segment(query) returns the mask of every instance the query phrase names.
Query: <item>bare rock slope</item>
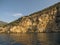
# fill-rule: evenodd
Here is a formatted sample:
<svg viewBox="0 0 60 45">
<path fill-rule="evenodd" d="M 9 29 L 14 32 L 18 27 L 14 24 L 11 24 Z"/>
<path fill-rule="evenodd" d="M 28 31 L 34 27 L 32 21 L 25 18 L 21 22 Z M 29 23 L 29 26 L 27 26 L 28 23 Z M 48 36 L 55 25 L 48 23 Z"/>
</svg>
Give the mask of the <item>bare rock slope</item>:
<svg viewBox="0 0 60 45">
<path fill-rule="evenodd" d="M 59 32 L 60 30 L 60 2 L 47 8 L 42 10 L 43 11 L 39 11 L 29 15 L 30 16 L 26 16 L 19 18 L 19 19 L 12 22 L 7 25 L 6 25 L 4 29 L 6 30 L 4 31 L 15 32 L 19 33 L 18 32 L 20 33 L 21 31 L 22 33 L 29 32 Z"/>
</svg>

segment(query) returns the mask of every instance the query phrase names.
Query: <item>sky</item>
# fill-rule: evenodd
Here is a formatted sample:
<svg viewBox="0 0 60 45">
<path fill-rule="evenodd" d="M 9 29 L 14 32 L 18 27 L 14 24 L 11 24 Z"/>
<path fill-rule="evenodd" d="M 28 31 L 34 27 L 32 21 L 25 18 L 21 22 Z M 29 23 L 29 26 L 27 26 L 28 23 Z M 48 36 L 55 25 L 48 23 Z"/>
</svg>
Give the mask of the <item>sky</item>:
<svg viewBox="0 0 60 45">
<path fill-rule="evenodd" d="M 8 22 L 8 23 L 13 21 L 23 16 L 25 16 L 35 12 L 39 11 L 52 5 L 58 2 L 60 2 L 60 0 L 0 0 L 0 21 Z"/>
</svg>

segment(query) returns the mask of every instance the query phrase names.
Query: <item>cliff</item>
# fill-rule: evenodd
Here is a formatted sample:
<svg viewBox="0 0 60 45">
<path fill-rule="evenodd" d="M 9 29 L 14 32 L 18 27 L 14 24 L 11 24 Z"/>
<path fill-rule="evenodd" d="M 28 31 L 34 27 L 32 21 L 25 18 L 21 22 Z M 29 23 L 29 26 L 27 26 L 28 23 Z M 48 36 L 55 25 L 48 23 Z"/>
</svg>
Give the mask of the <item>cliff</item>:
<svg viewBox="0 0 60 45">
<path fill-rule="evenodd" d="M 19 18 L 19 19 L 12 22 L 7 25 L 4 26 L 5 33 L 6 32 L 12 32 L 16 33 L 20 32 L 18 33 L 22 32 L 20 33 L 31 32 L 59 32 L 60 30 L 60 2 L 47 8 L 42 10 L 43 11 L 40 11 L 33 13 L 28 16 L 26 16 Z"/>
<path fill-rule="evenodd" d="M 4 30 L 3 26 L 9 24 L 6 22 L 0 21 L 0 33 L 4 32 Z"/>
</svg>

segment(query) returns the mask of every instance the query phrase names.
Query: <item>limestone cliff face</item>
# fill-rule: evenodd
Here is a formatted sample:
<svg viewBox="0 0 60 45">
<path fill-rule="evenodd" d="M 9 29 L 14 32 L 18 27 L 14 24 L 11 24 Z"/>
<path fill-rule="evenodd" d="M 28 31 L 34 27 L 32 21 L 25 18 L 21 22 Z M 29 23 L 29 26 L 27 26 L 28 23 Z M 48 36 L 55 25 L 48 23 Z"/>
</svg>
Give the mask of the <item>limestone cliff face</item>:
<svg viewBox="0 0 60 45">
<path fill-rule="evenodd" d="M 60 2 L 52 6 L 41 11 L 39 11 L 29 15 L 30 16 L 26 16 L 22 17 L 15 21 L 10 23 L 7 25 L 6 25 L 5 29 L 7 30 L 5 31 L 14 32 L 20 32 L 18 33 L 23 32 L 21 33 L 30 32 L 56 32 L 60 31 L 60 18 L 59 20 L 60 12 Z M 58 27 L 58 25 L 59 25 L 59 26 Z"/>
<path fill-rule="evenodd" d="M 8 24 L 8 23 L 1 21 L 0 22 L 0 33 L 6 32 L 5 31 L 3 26 L 7 24 Z"/>
</svg>

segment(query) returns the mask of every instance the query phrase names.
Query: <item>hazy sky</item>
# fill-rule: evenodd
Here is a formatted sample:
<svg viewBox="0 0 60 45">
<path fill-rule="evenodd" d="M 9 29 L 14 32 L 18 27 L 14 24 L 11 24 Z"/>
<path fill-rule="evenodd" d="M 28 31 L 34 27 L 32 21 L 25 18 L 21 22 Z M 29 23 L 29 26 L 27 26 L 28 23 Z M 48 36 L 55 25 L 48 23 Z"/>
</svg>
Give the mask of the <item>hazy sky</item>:
<svg viewBox="0 0 60 45">
<path fill-rule="evenodd" d="M 41 10 L 54 4 L 58 2 L 60 2 L 60 0 L 0 0 L 0 21 L 10 22 L 19 18 L 19 17 L 27 15 L 37 11 Z"/>
</svg>

